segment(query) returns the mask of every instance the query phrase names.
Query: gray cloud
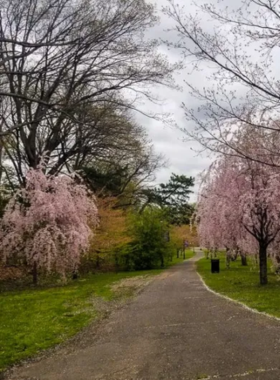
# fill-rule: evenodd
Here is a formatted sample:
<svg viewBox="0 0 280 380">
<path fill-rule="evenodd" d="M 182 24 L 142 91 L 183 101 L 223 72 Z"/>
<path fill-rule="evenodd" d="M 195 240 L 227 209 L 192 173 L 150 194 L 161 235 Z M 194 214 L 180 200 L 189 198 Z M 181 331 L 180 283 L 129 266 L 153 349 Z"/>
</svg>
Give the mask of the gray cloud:
<svg viewBox="0 0 280 380">
<path fill-rule="evenodd" d="M 192 202 L 196 200 L 199 183 L 197 178 L 200 173 L 210 165 L 211 159 L 204 155 L 198 155 L 197 152 L 200 148 L 197 143 L 183 141 L 186 136 L 182 131 L 177 128 L 166 127 L 163 122 L 148 118 L 136 112 L 135 117 L 138 122 L 146 128 L 148 134 L 154 145 L 156 152 L 164 154 L 169 164 L 166 168 L 159 170 L 156 177 L 156 183 L 167 182 L 172 172 L 196 177 L 195 193 L 191 198 Z M 152 90 L 153 94 L 162 99 L 162 105 L 156 105 L 146 102 L 139 108 L 146 113 L 167 113 L 171 114 L 174 121 L 180 128 L 191 128 L 192 126 L 187 124 L 182 107 L 181 106 L 183 101 L 188 107 L 196 108 L 199 104 L 197 100 L 191 97 L 184 84 L 184 80 L 190 81 L 195 84 L 201 86 L 205 85 L 207 71 L 211 70 L 206 67 L 203 76 L 199 73 L 193 73 L 190 77 L 188 67 L 175 75 L 175 80 L 178 85 L 182 86 L 182 91 L 178 91 L 158 86 Z M 150 38 L 170 39 L 174 41 L 177 36 L 174 32 L 168 34 L 165 30 L 173 27 L 173 22 L 166 16 L 160 12 L 161 23 L 151 30 L 147 36 Z M 171 62 L 177 61 L 181 58 L 179 50 L 169 49 L 163 44 L 160 48 L 160 52 L 166 55 Z M 167 4 L 165 0 L 158 0 L 156 4 L 158 9 Z M 178 3 L 184 5 L 185 0 L 177 0 Z"/>
<path fill-rule="evenodd" d="M 166 182 L 172 172 L 179 174 L 191 175 L 197 178 L 200 172 L 207 168 L 213 159 L 205 155 L 198 155 L 197 152 L 200 148 L 197 143 L 187 141 L 183 142 L 185 135 L 180 129 L 190 130 L 195 126 L 186 120 L 181 106 L 184 101 L 187 107 L 196 110 L 201 104 L 195 97 L 191 96 L 187 86 L 184 81 L 192 84 L 197 88 L 201 89 L 204 87 L 218 86 L 215 82 L 211 82 L 209 78 L 216 69 L 208 64 L 202 62 L 200 66 L 200 71 L 192 71 L 192 66 L 186 58 L 184 61 L 185 69 L 175 75 L 175 82 L 182 87 L 182 91 L 177 91 L 159 86 L 153 89 L 153 94 L 159 97 L 163 100 L 162 104 L 157 106 L 146 101 L 142 106 L 142 110 L 147 113 L 169 113 L 179 128 L 169 128 L 165 126 L 164 122 L 149 119 L 138 113 L 135 116 L 138 122 L 145 126 L 157 153 L 163 153 L 169 161 L 169 167 L 159 170 L 156 179 L 157 183 Z M 174 27 L 173 21 L 161 12 L 162 7 L 168 4 L 167 0 L 159 0 L 155 1 L 161 21 L 160 24 L 155 26 L 147 35 L 148 38 L 156 38 L 175 42 L 178 37 L 175 31 L 168 33 L 165 31 Z M 160 48 L 160 52 L 166 55 L 171 62 L 175 62 L 182 58 L 179 50 L 169 49 L 163 44 Z M 247 88 L 240 84 L 233 83 L 227 89 L 236 91 L 237 102 L 242 103 L 245 99 Z M 215 23 L 209 22 L 207 14 L 200 13 L 199 17 L 204 30 L 210 33 L 214 30 Z M 196 6 L 185 0 L 175 0 L 179 6 L 185 6 L 185 12 L 194 14 L 196 10 Z M 232 11 L 242 5 L 243 0 L 227 0 L 226 3 Z M 246 51 L 250 55 L 250 59 L 258 59 L 258 54 L 254 51 Z M 224 7 L 224 4 L 215 0 L 209 0 L 209 2 L 214 2 L 217 6 Z M 196 115 L 201 119 L 205 117 L 200 111 Z M 197 0 L 196 4 L 201 5 L 206 1 L 202 0 Z M 195 188 L 196 193 L 199 185 L 198 181 Z M 279 67 L 275 67 L 275 74 Z M 196 198 L 195 195 L 192 198 L 193 202 Z M 217 96 L 223 97 L 223 93 Z M 225 25 L 225 34 L 227 29 Z M 216 92 L 220 91 L 216 88 Z"/>
</svg>

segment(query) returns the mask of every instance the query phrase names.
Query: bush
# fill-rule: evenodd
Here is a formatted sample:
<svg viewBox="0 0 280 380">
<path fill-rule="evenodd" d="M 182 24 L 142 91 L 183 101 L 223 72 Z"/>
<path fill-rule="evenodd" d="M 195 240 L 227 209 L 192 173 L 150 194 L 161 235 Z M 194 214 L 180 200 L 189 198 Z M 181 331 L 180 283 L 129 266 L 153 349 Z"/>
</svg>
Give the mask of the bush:
<svg viewBox="0 0 280 380">
<path fill-rule="evenodd" d="M 166 219 L 165 214 L 162 210 L 149 208 L 140 214 L 132 214 L 130 218 L 130 225 L 129 230 L 132 240 L 125 249 L 126 253 L 122 252 L 123 261 L 125 259 L 127 269 L 142 270 L 151 269 L 159 266 L 164 267 L 167 259 L 171 257 L 170 252 L 171 248 L 167 238 L 169 227 Z"/>
</svg>

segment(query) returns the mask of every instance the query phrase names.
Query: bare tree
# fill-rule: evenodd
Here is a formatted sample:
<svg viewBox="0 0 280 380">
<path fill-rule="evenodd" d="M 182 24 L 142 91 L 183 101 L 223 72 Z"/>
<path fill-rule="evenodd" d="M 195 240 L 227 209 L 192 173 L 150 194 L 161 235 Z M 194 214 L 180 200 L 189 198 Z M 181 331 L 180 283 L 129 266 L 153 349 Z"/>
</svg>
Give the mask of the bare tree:
<svg viewBox="0 0 280 380">
<path fill-rule="evenodd" d="M 200 104 L 196 110 L 183 104 L 187 120 L 192 124 L 192 128 L 182 128 L 190 137 L 200 142 L 204 148 L 217 152 L 240 155 L 248 158 L 245 150 L 240 149 L 236 143 L 235 132 L 243 133 L 244 128 L 251 128 L 264 137 L 273 140 L 280 130 L 280 80 L 278 67 L 280 38 L 280 6 L 279 1 L 265 0 L 241 0 L 234 3 L 228 0 L 194 5 L 196 12 L 188 13 L 173 1 L 169 0 L 169 6 L 163 10 L 175 23 L 174 31 L 178 36 L 177 42 L 170 44 L 181 51 L 184 57 L 192 67 L 192 73 L 201 71 L 205 72 L 203 83 L 195 84 L 189 80 L 187 84 L 191 95 Z M 274 144 L 273 155 L 280 157 L 279 145 Z M 272 165 L 279 165 L 279 162 L 271 162 L 271 154 L 268 162 L 264 156 L 262 162 Z"/>
<path fill-rule="evenodd" d="M 38 131 L 35 142 L 39 158 L 44 157 L 46 174 L 56 175 L 61 171 L 82 171 L 86 167 L 94 167 L 98 170 L 102 167 L 106 172 L 120 168 L 125 171 L 125 182 L 129 183 L 132 179 L 137 182 L 151 179 L 156 169 L 161 166 L 163 162 L 162 157 L 154 154 L 152 146 L 143 127 L 137 124 L 127 110 L 117 108 L 113 105 L 100 104 L 100 106 L 81 107 L 76 109 L 75 116 L 79 120 L 79 124 L 67 118 L 60 126 L 59 134 L 54 139 L 53 130 L 56 120 L 52 123 L 52 117 L 48 123 Z M 5 150 L 3 169 L 10 167 L 9 172 L 5 171 L 5 178 L 10 177 L 10 181 L 24 185 L 26 171 L 30 165 L 26 151 L 17 129 L 3 138 Z M 47 156 L 44 152 L 48 152 Z"/>
<path fill-rule="evenodd" d="M 2 144 L 9 159 L 12 163 L 21 182 L 24 182 L 24 166 L 36 167 L 43 152 L 49 155 L 49 169 L 52 174 L 59 171 L 69 160 L 73 160 L 75 155 L 78 161 L 87 154 L 90 144 L 95 144 L 95 126 L 101 122 L 101 113 L 109 108 L 128 108 L 135 109 L 139 97 L 145 96 L 153 100 L 149 90 L 150 84 L 161 84 L 173 87 L 172 73 L 178 66 L 171 65 L 157 52 L 158 42 L 145 39 L 145 31 L 157 22 L 153 7 L 144 0 L 79 0 L 0 0 L 0 69 L 1 127 Z M 129 102 L 124 97 L 124 90 L 129 93 Z"/>
<path fill-rule="evenodd" d="M 124 119 L 121 128 L 116 127 L 116 133 L 108 133 L 107 140 L 104 135 L 104 143 L 97 143 L 96 152 L 87 156 L 86 160 L 82 160 L 76 170 L 80 170 L 86 181 L 97 196 L 102 197 L 112 196 L 118 198 L 117 205 L 122 207 L 129 206 L 136 204 L 142 196 L 142 190 L 151 184 L 155 179 L 155 172 L 166 164 L 164 157 L 160 154 L 155 153 L 152 143 L 148 139 L 147 133 L 144 128 L 138 125 L 130 119 Z"/>
</svg>

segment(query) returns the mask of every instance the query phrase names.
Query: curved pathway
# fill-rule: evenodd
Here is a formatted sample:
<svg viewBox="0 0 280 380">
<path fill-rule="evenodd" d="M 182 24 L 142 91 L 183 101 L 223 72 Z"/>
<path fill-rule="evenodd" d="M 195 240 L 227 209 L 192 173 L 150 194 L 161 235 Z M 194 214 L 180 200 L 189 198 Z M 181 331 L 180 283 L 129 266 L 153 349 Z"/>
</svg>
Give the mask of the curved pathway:
<svg viewBox="0 0 280 380">
<path fill-rule="evenodd" d="M 280 323 L 264 316 L 253 313 L 236 304 L 219 297 L 206 290 L 194 269 L 194 261 L 200 256 L 199 252 L 196 257 L 166 271 L 152 282 L 140 295 L 123 308 L 111 314 L 109 318 L 101 323 L 97 331 L 92 332 L 90 327 L 86 336 L 72 349 L 59 349 L 53 356 L 17 369 L 10 378 L 14 380 L 138 380 L 168 380 L 229 379 L 260 380 L 280 380 Z"/>
</svg>

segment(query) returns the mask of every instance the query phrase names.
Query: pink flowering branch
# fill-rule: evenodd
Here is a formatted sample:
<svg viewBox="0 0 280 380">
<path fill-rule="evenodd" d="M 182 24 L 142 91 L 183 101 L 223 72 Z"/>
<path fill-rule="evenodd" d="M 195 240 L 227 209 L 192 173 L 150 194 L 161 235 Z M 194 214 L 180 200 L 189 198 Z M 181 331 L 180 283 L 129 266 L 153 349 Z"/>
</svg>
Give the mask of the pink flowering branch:
<svg viewBox="0 0 280 380">
<path fill-rule="evenodd" d="M 267 284 L 267 253 L 268 247 L 280 241 L 280 172 L 278 168 L 267 166 L 258 162 L 254 162 L 231 156 L 223 156 L 211 168 L 201 193 L 198 208 L 198 218 L 199 222 L 198 231 L 201 243 L 209 248 L 217 248 L 236 249 L 254 254 L 258 251 L 260 264 L 260 284 Z M 257 143 L 256 148 L 260 154 L 260 149 Z M 249 149 L 254 149 L 253 141 Z"/>
<path fill-rule="evenodd" d="M 11 257 L 16 257 L 34 268 L 34 281 L 36 282 L 37 267 L 49 271 L 54 271 L 63 275 L 68 271 L 72 270 L 78 266 L 80 262 L 81 255 L 87 251 L 92 233 L 92 227 L 97 224 L 97 210 L 94 197 L 89 195 L 85 186 L 76 183 L 74 179 L 63 175 L 59 176 L 45 176 L 41 166 L 37 169 L 30 169 L 26 176 L 26 187 L 19 190 L 12 198 L 8 204 L 1 222 L 0 229 L 1 253 L 2 258 L 5 262 Z"/>
</svg>

